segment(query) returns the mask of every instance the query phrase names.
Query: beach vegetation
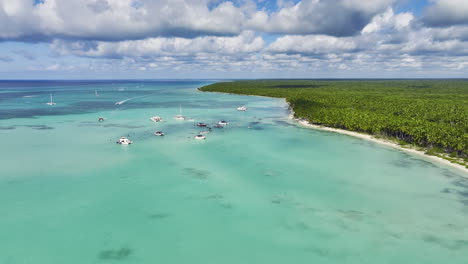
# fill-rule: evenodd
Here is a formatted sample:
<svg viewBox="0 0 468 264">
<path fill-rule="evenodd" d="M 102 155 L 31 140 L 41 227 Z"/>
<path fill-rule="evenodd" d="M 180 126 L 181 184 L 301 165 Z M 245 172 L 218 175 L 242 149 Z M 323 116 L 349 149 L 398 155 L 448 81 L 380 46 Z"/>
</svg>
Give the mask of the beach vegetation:
<svg viewBox="0 0 468 264">
<path fill-rule="evenodd" d="M 294 112 L 296 118 L 306 119 L 313 124 L 370 134 L 393 139 L 397 142 L 423 147 L 430 153 L 455 158 L 466 164 L 468 151 L 468 80 L 255 80 L 249 81 L 221 82 L 201 87 L 200 91 L 220 92 L 285 98 Z"/>
</svg>

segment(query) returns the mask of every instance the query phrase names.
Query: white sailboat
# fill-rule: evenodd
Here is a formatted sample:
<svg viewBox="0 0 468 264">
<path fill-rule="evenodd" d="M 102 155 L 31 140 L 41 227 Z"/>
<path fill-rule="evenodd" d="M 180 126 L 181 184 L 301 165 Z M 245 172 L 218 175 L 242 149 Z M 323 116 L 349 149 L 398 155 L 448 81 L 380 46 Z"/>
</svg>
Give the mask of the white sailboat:
<svg viewBox="0 0 468 264">
<path fill-rule="evenodd" d="M 177 120 L 183 120 L 187 119 L 182 115 L 182 108 L 180 104 L 180 106 L 179 115 L 176 115 L 175 118 Z"/>
<path fill-rule="evenodd" d="M 97 90 L 95 90 L 95 96 L 98 97 L 99 95 Z"/>
<path fill-rule="evenodd" d="M 45 104 L 52 106 L 57 104 L 54 102 L 53 101 L 53 97 L 51 93 L 50 96 L 50 102 L 48 102 Z"/>
</svg>

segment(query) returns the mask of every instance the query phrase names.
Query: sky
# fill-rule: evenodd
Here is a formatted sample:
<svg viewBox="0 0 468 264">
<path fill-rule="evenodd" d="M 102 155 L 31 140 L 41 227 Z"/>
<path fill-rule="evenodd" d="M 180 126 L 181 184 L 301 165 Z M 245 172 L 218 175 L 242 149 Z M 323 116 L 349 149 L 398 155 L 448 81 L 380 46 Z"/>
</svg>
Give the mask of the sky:
<svg viewBox="0 0 468 264">
<path fill-rule="evenodd" d="M 227 0 L 0 0 L 0 79 L 215 79 L 270 78 L 468 78 L 468 0 Z"/>
</svg>

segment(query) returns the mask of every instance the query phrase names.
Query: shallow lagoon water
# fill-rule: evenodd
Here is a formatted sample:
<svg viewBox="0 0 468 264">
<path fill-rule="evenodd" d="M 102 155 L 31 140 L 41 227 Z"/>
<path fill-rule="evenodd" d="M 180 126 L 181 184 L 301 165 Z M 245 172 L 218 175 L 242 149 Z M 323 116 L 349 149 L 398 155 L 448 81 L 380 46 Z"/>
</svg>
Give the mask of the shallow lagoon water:
<svg viewBox="0 0 468 264">
<path fill-rule="evenodd" d="M 0 176 L 0 263 L 155 263 L 465 263 L 468 258 L 468 180 L 462 172 L 406 153 L 352 137 L 298 127 L 289 122 L 285 100 L 198 92 L 196 88 L 206 84 L 202 82 L 129 81 L 125 82 L 0 82 L 0 134 L 2 138 Z M 225 129 L 213 129 L 204 142 L 192 139 L 200 129 L 194 126 L 198 122 L 213 124 L 223 118 L 231 122 Z M 122 147 L 114 143 L 120 136 L 127 136 L 136 143 Z M 174 120 L 181 104 L 184 115 L 194 118 L 194 122 Z M 153 124 L 148 118 L 155 115 L 163 116 L 164 122 Z M 52 107 L 45 105 L 51 92 L 58 105 Z M 165 132 L 166 137 L 156 137 L 151 134 L 159 129 Z M 234 108 L 246 104 L 250 111 L 238 112 Z M 118 106 L 114 102 L 136 98 Z M 98 123 L 97 117 L 106 117 L 106 122 Z"/>
</svg>

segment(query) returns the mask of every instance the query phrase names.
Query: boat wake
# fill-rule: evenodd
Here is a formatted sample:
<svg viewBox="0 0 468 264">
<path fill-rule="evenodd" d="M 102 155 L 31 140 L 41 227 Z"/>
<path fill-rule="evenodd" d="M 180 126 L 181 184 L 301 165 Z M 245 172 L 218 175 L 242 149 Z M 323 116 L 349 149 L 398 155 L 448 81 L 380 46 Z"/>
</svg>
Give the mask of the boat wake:
<svg viewBox="0 0 468 264">
<path fill-rule="evenodd" d="M 124 104 L 124 103 L 129 101 L 132 100 L 148 96 L 149 95 L 147 95 L 143 96 L 135 97 L 123 100 L 115 103 L 115 105 L 120 105 Z"/>
</svg>

